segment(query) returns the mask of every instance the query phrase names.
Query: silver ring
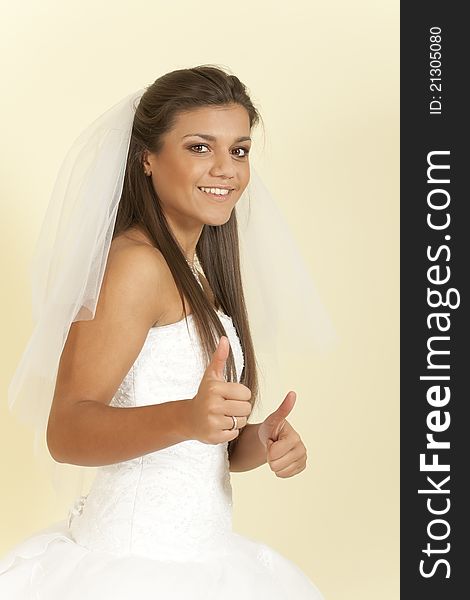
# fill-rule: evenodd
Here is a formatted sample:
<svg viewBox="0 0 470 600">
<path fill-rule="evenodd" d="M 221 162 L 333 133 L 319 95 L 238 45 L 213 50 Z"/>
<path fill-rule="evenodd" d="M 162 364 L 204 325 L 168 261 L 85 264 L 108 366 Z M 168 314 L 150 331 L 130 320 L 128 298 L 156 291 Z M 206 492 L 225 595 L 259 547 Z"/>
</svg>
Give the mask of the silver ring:
<svg viewBox="0 0 470 600">
<path fill-rule="evenodd" d="M 229 429 L 232 430 L 236 429 L 238 424 L 237 419 L 235 416 L 232 416 L 233 424 L 233 426 Z"/>
</svg>

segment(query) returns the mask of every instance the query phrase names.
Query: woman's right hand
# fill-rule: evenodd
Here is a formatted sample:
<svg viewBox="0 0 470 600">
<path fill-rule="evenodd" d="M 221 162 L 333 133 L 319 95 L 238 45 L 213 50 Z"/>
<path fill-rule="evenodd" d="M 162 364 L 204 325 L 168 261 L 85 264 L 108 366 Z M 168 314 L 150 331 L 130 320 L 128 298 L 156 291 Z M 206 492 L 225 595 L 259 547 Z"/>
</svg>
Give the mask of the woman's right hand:
<svg viewBox="0 0 470 600">
<path fill-rule="evenodd" d="M 209 444 L 217 444 L 231 441 L 239 435 L 239 429 L 244 427 L 251 412 L 251 390 L 245 385 L 234 382 L 226 382 L 224 378 L 224 371 L 229 352 L 229 339 L 225 336 L 221 336 L 217 347 L 206 369 L 199 385 L 197 394 L 188 402 L 187 421 L 189 430 L 188 437 Z M 237 429 L 231 429 L 233 425 L 232 415 L 237 417 Z"/>
</svg>

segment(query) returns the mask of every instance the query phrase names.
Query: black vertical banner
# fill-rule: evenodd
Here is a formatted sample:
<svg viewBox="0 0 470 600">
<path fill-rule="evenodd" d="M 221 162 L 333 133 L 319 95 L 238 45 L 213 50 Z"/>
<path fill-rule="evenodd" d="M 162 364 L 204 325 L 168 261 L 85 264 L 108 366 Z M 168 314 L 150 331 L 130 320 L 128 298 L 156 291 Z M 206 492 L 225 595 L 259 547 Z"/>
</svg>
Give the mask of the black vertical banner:
<svg viewBox="0 0 470 600">
<path fill-rule="evenodd" d="M 470 423 L 467 417 L 470 398 L 465 376 L 470 373 L 469 325 L 470 231 L 470 198 L 467 181 L 470 170 L 470 157 L 467 148 L 470 129 L 468 122 L 469 25 L 463 14 L 464 2 L 401 2 L 401 156 L 401 197 L 400 202 L 401 230 L 401 309 L 401 600 L 451 600 L 469 597 L 467 577 L 470 573 L 469 527 L 470 495 L 464 491 L 470 483 Z"/>
</svg>

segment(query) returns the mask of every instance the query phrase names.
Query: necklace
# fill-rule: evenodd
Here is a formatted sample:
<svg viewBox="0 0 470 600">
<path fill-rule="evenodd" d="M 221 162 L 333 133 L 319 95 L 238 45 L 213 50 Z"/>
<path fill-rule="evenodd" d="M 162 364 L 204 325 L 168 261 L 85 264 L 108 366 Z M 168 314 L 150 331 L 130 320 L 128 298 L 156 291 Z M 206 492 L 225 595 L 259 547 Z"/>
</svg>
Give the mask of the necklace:
<svg viewBox="0 0 470 600">
<path fill-rule="evenodd" d="M 197 281 L 203 290 L 204 290 L 204 288 L 200 280 L 198 271 L 194 265 L 195 264 L 191 263 L 185 256 L 186 261 L 195 277 Z"/>
</svg>

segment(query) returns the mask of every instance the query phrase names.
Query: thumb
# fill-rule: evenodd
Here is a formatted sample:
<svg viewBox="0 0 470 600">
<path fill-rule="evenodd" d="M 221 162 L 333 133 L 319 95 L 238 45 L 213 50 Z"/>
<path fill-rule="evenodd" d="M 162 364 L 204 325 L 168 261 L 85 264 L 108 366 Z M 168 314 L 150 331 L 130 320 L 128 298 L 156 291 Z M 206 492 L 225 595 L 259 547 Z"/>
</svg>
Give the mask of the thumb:
<svg viewBox="0 0 470 600">
<path fill-rule="evenodd" d="M 227 359 L 229 355 L 230 343 L 226 336 L 221 336 L 215 351 L 209 364 L 207 365 L 204 376 L 208 376 L 225 382 L 225 367 Z"/>
<path fill-rule="evenodd" d="M 293 408 L 295 404 L 296 400 L 296 393 L 293 391 L 288 392 L 283 401 L 280 405 L 269 417 L 272 428 L 272 435 L 271 433 L 273 439 L 278 439 L 280 433 L 285 424 L 285 418 L 289 415 Z"/>
<path fill-rule="evenodd" d="M 297 393 L 293 391 L 289 391 L 285 397 L 283 401 L 277 409 L 276 408 L 275 414 L 282 418 L 286 418 L 290 413 L 295 405 Z"/>
</svg>

